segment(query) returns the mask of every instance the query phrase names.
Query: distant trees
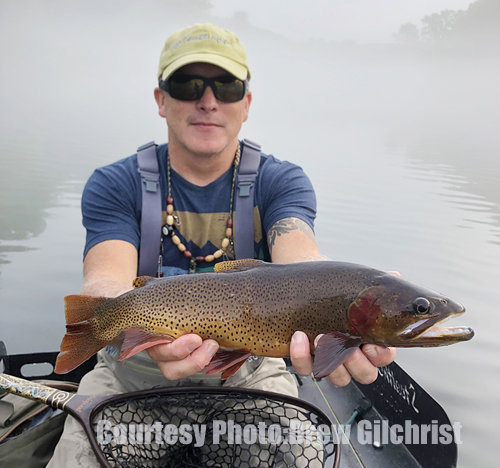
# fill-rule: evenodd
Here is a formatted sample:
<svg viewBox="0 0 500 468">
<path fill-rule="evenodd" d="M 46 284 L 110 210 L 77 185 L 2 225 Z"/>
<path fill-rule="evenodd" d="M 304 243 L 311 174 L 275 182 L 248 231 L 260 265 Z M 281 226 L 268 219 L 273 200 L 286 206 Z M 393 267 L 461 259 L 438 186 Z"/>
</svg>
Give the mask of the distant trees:
<svg viewBox="0 0 500 468">
<path fill-rule="evenodd" d="M 419 32 L 417 26 L 412 23 L 408 22 L 401 26 L 398 33 L 394 34 L 394 38 L 400 43 L 405 44 L 415 44 L 419 42 Z"/>
<path fill-rule="evenodd" d="M 402 25 L 398 32 L 393 36 L 397 42 L 404 45 L 417 44 L 426 45 L 440 51 L 447 50 L 476 53 L 477 52 L 498 54 L 500 50 L 500 0 L 477 0 L 469 5 L 468 10 L 446 10 L 423 17 L 420 32 L 416 25 L 409 23 Z"/>
<path fill-rule="evenodd" d="M 436 43 L 449 40 L 454 34 L 458 24 L 468 15 L 462 10 L 444 10 L 444 11 L 427 16 L 422 19 L 423 26 L 421 32 L 422 40 Z"/>
</svg>

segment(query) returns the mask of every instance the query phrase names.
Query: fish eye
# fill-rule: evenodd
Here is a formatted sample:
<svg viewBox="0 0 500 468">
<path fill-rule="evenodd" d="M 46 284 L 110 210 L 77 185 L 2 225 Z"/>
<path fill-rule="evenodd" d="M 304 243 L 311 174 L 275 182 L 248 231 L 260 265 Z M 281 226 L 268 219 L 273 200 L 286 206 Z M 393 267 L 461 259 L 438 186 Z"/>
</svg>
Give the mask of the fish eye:
<svg viewBox="0 0 500 468">
<path fill-rule="evenodd" d="M 431 307 L 431 304 L 426 298 L 420 297 L 416 299 L 415 300 L 412 305 L 414 311 L 419 314 L 423 315 L 429 312 Z"/>
</svg>

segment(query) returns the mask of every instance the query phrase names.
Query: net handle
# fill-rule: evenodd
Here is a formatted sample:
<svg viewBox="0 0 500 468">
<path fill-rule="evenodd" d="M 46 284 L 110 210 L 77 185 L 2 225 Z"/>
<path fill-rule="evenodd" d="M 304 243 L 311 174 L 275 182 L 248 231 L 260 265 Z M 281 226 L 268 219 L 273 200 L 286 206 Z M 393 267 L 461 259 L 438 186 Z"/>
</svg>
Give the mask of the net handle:
<svg viewBox="0 0 500 468">
<path fill-rule="evenodd" d="M 93 412 L 93 407 L 102 401 L 109 400 L 109 397 L 88 396 L 75 394 L 47 386 L 42 384 L 6 374 L 0 372 L 0 390 L 47 405 L 53 408 L 62 410 L 70 414 L 77 419 L 82 426 L 88 438 L 92 448 L 99 462 L 103 468 L 112 468 L 105 458 L 100 448 L 95 439 L 95 435 L 90 424 L 90 416 Z"/>
</svg>

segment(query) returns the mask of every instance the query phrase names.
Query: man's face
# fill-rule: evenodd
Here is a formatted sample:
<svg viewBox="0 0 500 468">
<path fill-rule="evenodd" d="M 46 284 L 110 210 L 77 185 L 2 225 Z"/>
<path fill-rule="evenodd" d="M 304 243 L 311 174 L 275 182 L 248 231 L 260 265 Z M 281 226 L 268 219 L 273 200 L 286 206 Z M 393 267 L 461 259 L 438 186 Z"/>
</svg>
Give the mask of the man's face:
<svg viewBox="0 0 500 468">
<path fill-rule="evenodd" d="M 183 101 L 174 99 L 166 92 L 156 88 L 154 93 L 158 104 L 160 116 L 166 118 L 169 132 L 169 144 L 174 148 L 181 148 L 197 154 L 213 155 L 221 152 L 237 139 L 242 123 L 247 120 L 251 97 L 250 91 L 241 101 L 233 103 L 226 103 L 216 99 L 211 88 L 208 85 L 201 99 L 194 101 Z M 205 63 L 194 63 L 184 67 L 177 72 L 192 75 L 197 75 L 211 78 L 230 74 L 218 66 Z"/>
</svg>

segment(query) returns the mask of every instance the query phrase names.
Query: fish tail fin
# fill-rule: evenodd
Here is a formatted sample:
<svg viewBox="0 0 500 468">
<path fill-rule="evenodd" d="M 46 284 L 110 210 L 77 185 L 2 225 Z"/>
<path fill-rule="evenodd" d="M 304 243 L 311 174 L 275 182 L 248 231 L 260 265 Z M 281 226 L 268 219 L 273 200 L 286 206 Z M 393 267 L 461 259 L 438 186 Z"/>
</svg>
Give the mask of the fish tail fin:
<svg viewBox="0 0 500 468">
<path fill-rule="evenodd" d="M 77 367 L 87 360 L 110 342 L 95 337 L 92 328 L 92 323 L 96 308 L 107 298 L 100 297 L 96 298 L 82 295 L 71 295 L 65 297 L 66 333 L 61 344 L 61 349 L 57 359 L 54 372 L 60 374 L 64 374 L 69 372 Z"/>
</svg>

